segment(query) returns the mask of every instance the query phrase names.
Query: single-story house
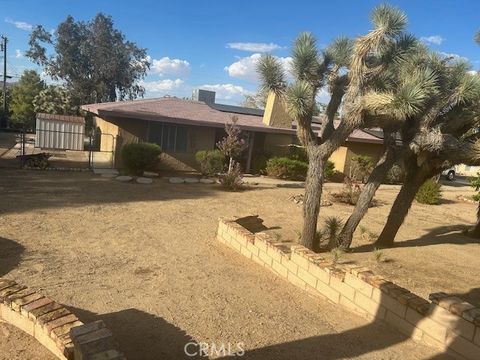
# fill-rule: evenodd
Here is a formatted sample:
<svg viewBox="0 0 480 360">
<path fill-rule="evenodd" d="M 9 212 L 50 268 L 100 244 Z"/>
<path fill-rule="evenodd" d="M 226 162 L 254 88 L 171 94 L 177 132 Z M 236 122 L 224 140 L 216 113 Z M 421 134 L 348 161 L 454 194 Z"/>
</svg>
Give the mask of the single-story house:
<svg viewBox="0 0 480 360">
<path fill-rule="evenodd" d="M 142 141 L 157 143 L 162 149 L 161 169 L 191 171 L 197 168 L 195 153 L 201 150 L 212 150 L 225 135 L 224 128 L 233 116 L 237 117 L 237 124 L 242 130 L 248 145 L 241 162 L 246 172 L 255 172 L 261 162 L 265 162 L 266 157 L 286 155 L 291 144 L 298 144 L 295 126 L 287 115 L 281 102 L 273 93 L 269 95 L 265 110 L 220 104 L 216 103 L 214 91 L 196 90 L 191 101 L 172 97 L 84 105 L 82 108 L 93 115 L 96 128 L 103 134 L 99 150 L 104 151 L 115 149 L 116 166 L 121 166 L 120 149 L 123 144 Z M 382 136 L 366 130 L 355 130 L 346 141 L 331 157 L 337 171 L 348 173 L 352 157 L 356 155 L 368 155 L 377 160 L 382 152 Z M 314 118 L 313 130 L 318 133 L 321 129 L 320 118 Z"/>
</svg>

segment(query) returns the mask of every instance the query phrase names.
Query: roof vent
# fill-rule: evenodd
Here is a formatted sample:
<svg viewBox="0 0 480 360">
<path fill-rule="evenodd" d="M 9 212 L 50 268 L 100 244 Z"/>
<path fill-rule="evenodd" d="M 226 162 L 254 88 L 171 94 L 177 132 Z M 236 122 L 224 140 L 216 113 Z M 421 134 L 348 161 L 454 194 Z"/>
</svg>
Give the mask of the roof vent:
<svg viewBox="0 0 480 360">
<path fill-rule="evenodd" d="M 214 104 L 215 102 L 215 97 L 216 93 L 214 91 L 210 91 L 201 89 L 195 89 L 192 94 L 192 100 L 205 102 L 207 104 Z"/>
</svg>

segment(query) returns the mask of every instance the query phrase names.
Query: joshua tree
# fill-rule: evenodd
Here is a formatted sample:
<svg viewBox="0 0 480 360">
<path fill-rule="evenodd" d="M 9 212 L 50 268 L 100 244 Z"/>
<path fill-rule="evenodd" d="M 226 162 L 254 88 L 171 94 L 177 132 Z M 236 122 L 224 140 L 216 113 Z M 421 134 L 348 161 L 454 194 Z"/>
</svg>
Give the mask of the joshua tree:
<svg viewBox="0 0 480 360">
<path fill-rule="evenodd" d="M 274 92 L 283 98 L 288 113 L 297 126 L 297 136 L 307 152 L 309 163 L 305 186 L 305 197 L 303 211 L 304 220 L 301 237 L 301 243 L 311 249 L 316 249 L 318 245 L 316 241 L 317 223 L 320 207 L 320 199 L 322 194 L 324 167 L 328 158 L 346 139 L 355 128 L 370 125 L 364 115 L 363 96 L 373 78 L 378 78 L 394 60 L 397 48 L 391 45 L 399 42 L 406 23 L 406 16 L 395 8 L 385 5 L 380 5 L 373 10 L 371 17 L 374 29 L 364 36 L 358 38 L 354 43 L 345 38 L 338 39 L 321 55 L 317 49 L 315 40 L 312 35 L 306 33 L 299 36 L 294 44 L 292 55 L 292 73 L 294 80 L 288 85 L 280 62 L 270 55 L 265 55 L 261 58 L 258 68 L 265 89 Z M 311 122 L 318 90 L 324 85 L 328 86 L 331 97 L 326 109 L 324 126 L 320 137 L 312 129 Z M 343 101 L 342 120 L 336 129 L 333 122 L 334 117 Z"/>
<path fill-rule="evenodd" d="M 472 187 L 474 187 L 476 192 L 478 193 L 474 195 L 474 201 L 478 201 L 477 214 L 477 222 L 475 226 L 471 232 L 471 235 L 476 238 L 480 238 L 480 174 L 476 174 L 478 175 L 476 177 L 472 179 L 471 183 Z"/>
<path fill-rule="evenodd" d="M 375 245 L 383 247 L 391 246 L 398 231 L 405 218 L 419 188 L 427 179 L 439 173 L 444 169 L 456 164 L 463 163 L 474 165 L 480 163 L 480 142 L 478 134 L 474 129 L 478 128 L 480 111 L 480 77 L 468 73 L 469 68 L 467 64 L 449 59 L 438 61 L 438 93 L 428 110 L 419 121 L 418 131 L 413 137 L 405 131 L 405 139 L 402 139 L 408 149 L 405 159 L 405 180 L 391 210 L 384 228 Z"/>
<path fill-rule="evenodd" d="M 349 248 L 355 230 L 366 213 L 376 191 L 392 166 L 406 155 L 407 147 L 398 145 L 396 133 L 402 132 L 406 145 L 418 128 L 418 122 L 439 92 L 437 84 L 439 74 L 435 71 L 438 61 L 430 61 L 429 55 L 425 47 L 421 46 L 412 36 L 405 36 L 396 46 L 404 49 L 397 55 L 397 59 L 391 67 L 378 78 L 372 89 L 364 95 L 364 107 L 369 117 L 378 118 L 377 122 L 383 130 L 384 136 L 384 148 L 383 153 L 370 175 L 367 182 L 363 188 L 353 212 L 345 224 L 340 234 L 338 247 Z"/>
</svg>

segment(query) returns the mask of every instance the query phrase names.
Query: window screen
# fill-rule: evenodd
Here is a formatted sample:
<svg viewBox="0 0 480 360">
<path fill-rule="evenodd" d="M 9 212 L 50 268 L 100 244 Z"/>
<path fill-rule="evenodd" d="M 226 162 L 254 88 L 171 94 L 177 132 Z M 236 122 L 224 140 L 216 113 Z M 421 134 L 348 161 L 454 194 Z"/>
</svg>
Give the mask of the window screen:
<svg viewBox="0 0 480 360">
<path fill-rule="evenodd" d="M 149 133 L 149 137 L 148 141 L 154 143 L 158 144 L 164 151 L 181 152 L 186 152 L 187 148 L 187 127 L 179 126 L 171 124 L 154 122 L 150 122 Z"/>
</svg>

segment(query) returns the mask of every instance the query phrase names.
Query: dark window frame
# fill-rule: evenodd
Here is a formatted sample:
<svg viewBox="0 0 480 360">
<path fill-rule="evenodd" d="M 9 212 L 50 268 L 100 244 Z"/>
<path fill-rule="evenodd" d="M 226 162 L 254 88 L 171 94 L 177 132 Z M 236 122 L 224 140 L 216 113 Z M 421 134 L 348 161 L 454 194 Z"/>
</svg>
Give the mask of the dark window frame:
<svg viewBox="0 0 480 360">
<path fill-rule="evenodd" d="M 186 126 L 163 122 L 156 122 L 148 121 L 148 129 L 147 135 L 148 141 L 156 144 L 160 146 L 162 150 L 166 152 L 183 153 L 188 153 L 188 127 Z M 178 138 L 183 135 L 182 139 Z M 179 129 L 184 130 L 179 132 Z"/>
</svg>

